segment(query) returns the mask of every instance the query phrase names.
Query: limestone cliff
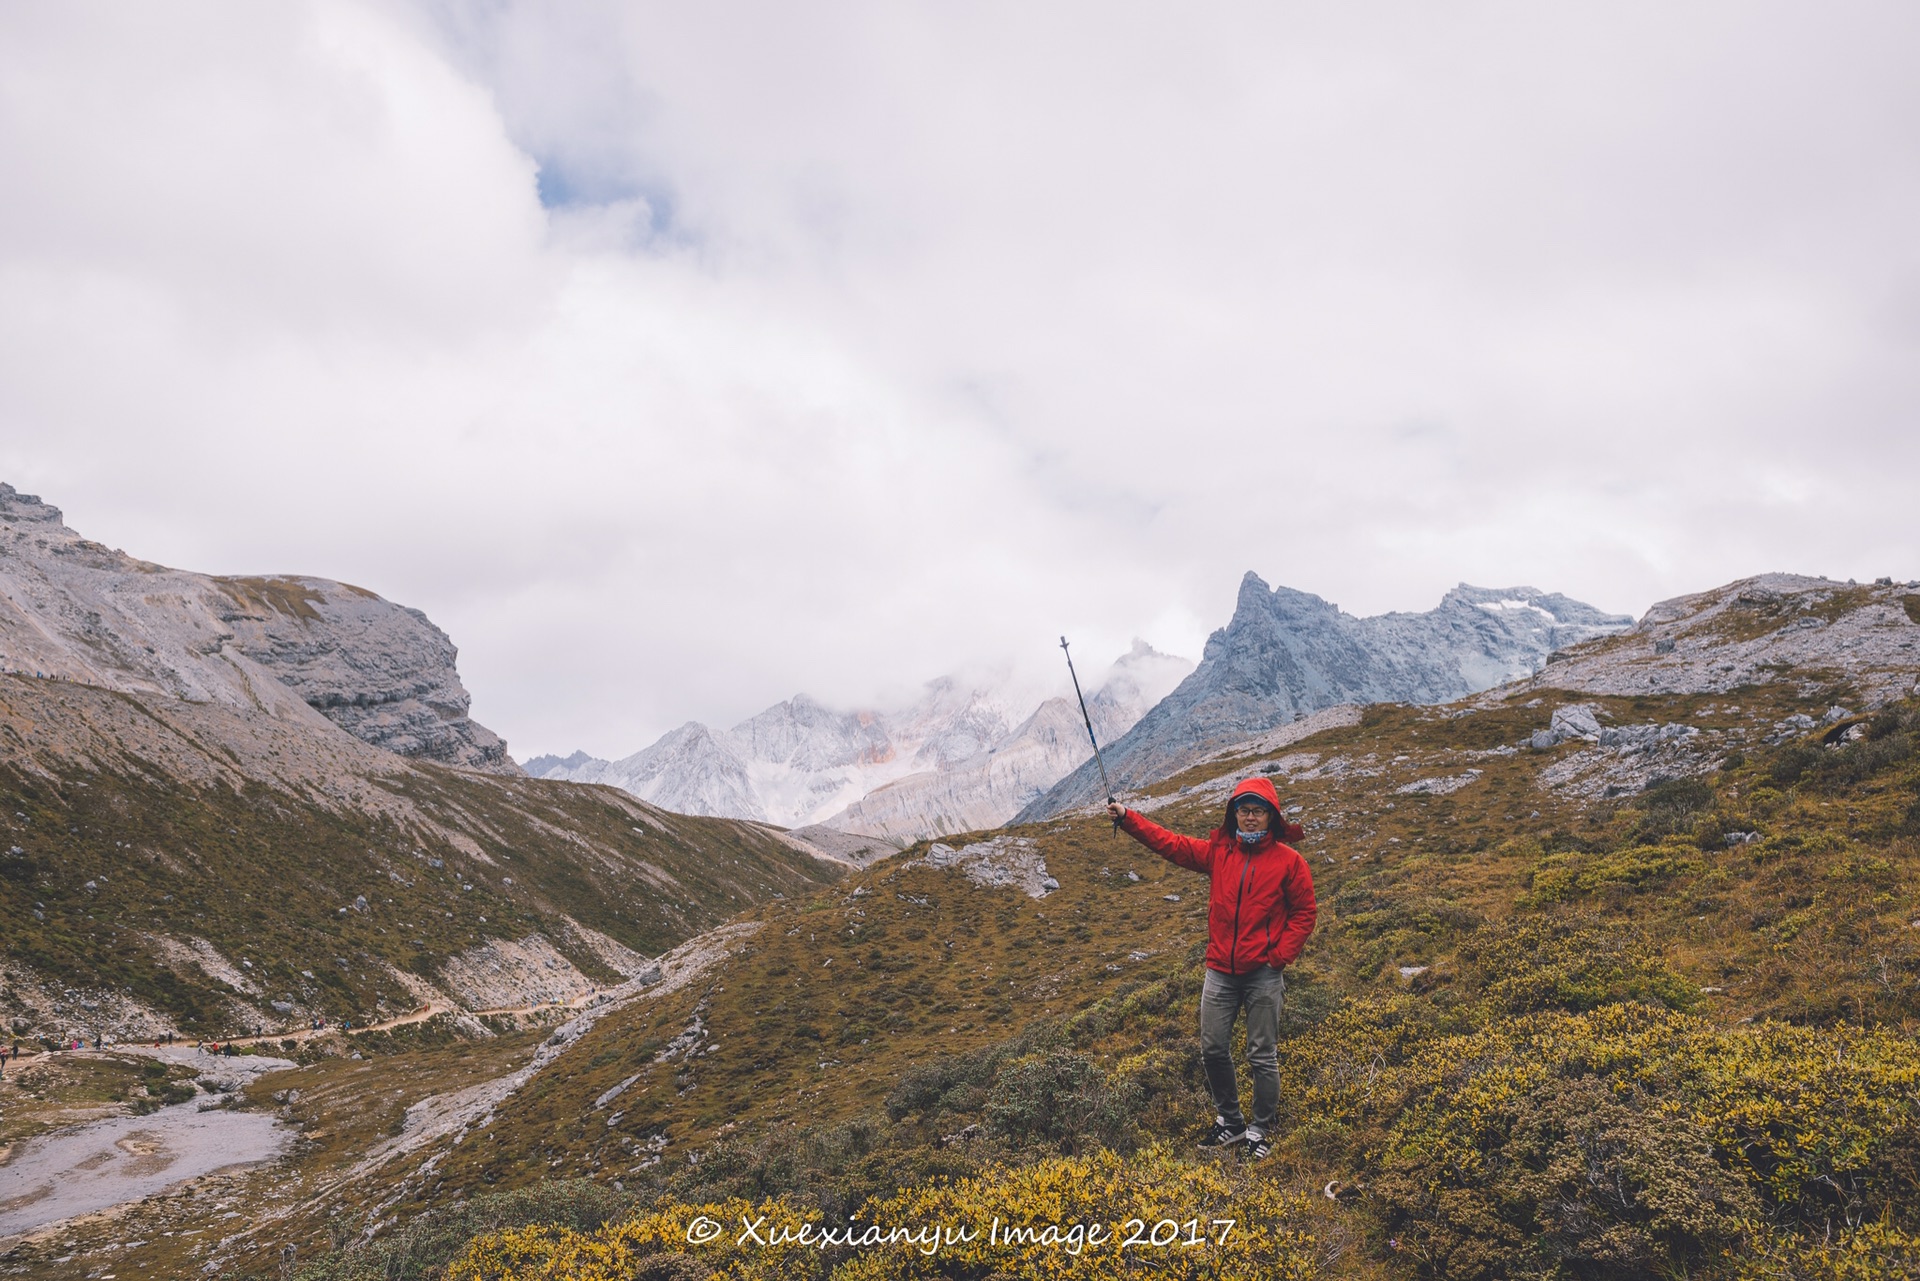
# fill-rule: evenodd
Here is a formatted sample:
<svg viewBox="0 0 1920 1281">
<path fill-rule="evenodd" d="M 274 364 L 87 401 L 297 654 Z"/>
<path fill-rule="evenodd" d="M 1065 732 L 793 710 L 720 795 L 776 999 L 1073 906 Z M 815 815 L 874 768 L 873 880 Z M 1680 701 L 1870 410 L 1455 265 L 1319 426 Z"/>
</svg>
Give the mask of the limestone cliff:
<svg viewBox="0 0 1920 1281">
<path fill-rule="evenodd" d="M 0 669 L 122 691 L 262 711 L 289 722 L 318 717 L 377 747 L 405 756 L 498 773 L 519 774 L 501 739 L 467 716 L 470 698 L 456 670 L 457 648 L 424 614 L 349 585 L 312 577 L 222 578 L 154 565 L 86 539 L 65 525 L 59 509 L 0 483 Z"/>
</svg>

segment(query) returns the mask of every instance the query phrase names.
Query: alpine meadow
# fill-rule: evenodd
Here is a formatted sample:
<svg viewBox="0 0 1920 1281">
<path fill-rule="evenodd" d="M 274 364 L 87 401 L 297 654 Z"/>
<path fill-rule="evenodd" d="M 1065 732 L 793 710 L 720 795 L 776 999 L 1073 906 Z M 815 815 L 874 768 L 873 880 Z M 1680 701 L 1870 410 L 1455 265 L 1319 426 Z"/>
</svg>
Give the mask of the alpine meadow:
<svg viewBox="0 0 1920 1281">
<path fill-rule="evenodd" d="M 1920 5 L 1885 0 L 1177 5 L 607 0 L 11 0 L 0 4 L 0 1281 L 1920 1281 Z"/>
<path fill-rule="evenodd" d="M 255 1160 L 39 1222 L 32 1207 L 79 1193 L 73 1169 L 8 1195 L 11 1273 L 329 1278 L 931 1277 L 1886 1277 L 1920 1269 L 1920 694 L 1920 587 L 1763 575 L 1593 627 L 1510 680 L 1442 701 L 1337 702 L 1201 744 L 1124 799 L 1176 831 L 1206 832 L 1238 779 L 1265 776 L 1278 790 L 1315 880 L 1320 924 L 1288 978 L 1280 1035 L 1281 1120 L 1267 1161 L 1192 1150 L 1206 1096 L 1195 1029 L 1207 930 L 1205 881 L 1119 836 L 1098 806 L 895 845 L 665 812 L 609 786 L 523 778 L 494 759 L 436 761 L 432 743 L 491 741 L 448 711 L 395 747 L 391 724 L 317 688 L 367 670 L 378 627 L 342 628 L 336 586 L 232 584 L 116 559 L 15 494 L 7 549 L 17 612 L 59 590 L 97 602 L 15 634 L 3 694 L 7 1013 L 22 1053 L 6 1072 L 0 1134 L 16 1157 L 86 1125 L 137 1117 L 119 1149 L 164 1165 L 185 1149 L 168 1118 L 249 1118 L 286 1137 Z M 229 637 L 197 659 L 304 695 L 183 698 L 141 682 L 153 653 L 107 630 L 132 574 L 159 658 L 210 601 Z M 1262 584 L 1173 698 L 1200 707 L 1229 668 L 1246 682 L 1267 595 Z"/>
</svg>

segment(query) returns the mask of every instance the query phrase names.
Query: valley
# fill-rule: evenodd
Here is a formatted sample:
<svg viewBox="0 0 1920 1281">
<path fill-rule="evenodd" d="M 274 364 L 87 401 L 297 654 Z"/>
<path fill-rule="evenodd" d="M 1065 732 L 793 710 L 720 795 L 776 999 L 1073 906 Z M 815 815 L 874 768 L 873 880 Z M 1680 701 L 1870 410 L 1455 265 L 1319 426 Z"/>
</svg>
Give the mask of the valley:
<svg viewBox="0 0 1920 1281">
<path fill-rule="evenodd" d="M 1730 1279 L 1890 1277 L 1920 1261 L 1920 658 L 1920 587 L 1766 575 L 1656 606 L 1635 624 L 1571 638 L 1509 678 L 1444 699 L 1330 703 L 1205 739 L 1127 786 L 1125 802 L 1179 831 L 1206 832 L 1237 779 L 1265 775 L 1305 830 L 1321 925 L 1286 980 L 1278 1150 L 1262 1165 L 1191 1151 L 1208 1118 L 1195 1034 L 1207 884 L 1115 833 L 1101 810 L 1066 799 L 1045 817 L 898 842 L 669 812 L 618 789 L 407 756 L 276 704 L 187 700 L 42 675 L 0 674 L 0 892 L 7 894 L 6 1013 L 28 1052 L 0 1082 L 0 1213 L 19 1216 L 0 1253 L 4 1275 L 367 1278 L 1138 1275 L 1336 1277 L 1675 1275 Z M 1232 1221 L 1240 1232 L 1180 1245 L 954 1241 L 937 1250 L 692 1239 L 702 1215 L 719 1223 L 975 1225 Z M 177 1161 L 192 1177 L 50 1222 L 33 1217 L 59 1169 L 151 1169 Z M 218 1169 L 194 1164 L 172 1136 L 217 1113 L 247 1128 Z M 201 1055 L 193 1043 L 232 1038 L 238 1057 Z M 1222 638 L 1216 669 L 1243 657 Z"/>
</svg>

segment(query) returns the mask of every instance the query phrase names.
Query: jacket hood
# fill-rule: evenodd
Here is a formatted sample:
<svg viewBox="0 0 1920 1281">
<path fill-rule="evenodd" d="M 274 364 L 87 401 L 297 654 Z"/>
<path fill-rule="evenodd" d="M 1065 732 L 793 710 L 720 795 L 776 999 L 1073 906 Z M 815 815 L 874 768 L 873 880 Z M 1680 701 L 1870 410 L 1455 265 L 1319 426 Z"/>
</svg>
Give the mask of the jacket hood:
<svg viewBox="0 0 1920 1281">
<path fill-rule="evenodd" d="M 1255 776 L 1240 781 L 1228 798 L 1222 830 L 1230 836 L 1236 831 L 1236 825 L 1233 816 L 1233 809 L 1241 797 L 1250 795 L 1267 804 L 1272 812 L 1270 831 L 1276 841 L 1295 841 L 1303 838 L 1304 830 L 1299 824 L 1288 821 L 1283 814 L 1280 799 L 1271 781 L 1264 776 Z"/>
</svg>

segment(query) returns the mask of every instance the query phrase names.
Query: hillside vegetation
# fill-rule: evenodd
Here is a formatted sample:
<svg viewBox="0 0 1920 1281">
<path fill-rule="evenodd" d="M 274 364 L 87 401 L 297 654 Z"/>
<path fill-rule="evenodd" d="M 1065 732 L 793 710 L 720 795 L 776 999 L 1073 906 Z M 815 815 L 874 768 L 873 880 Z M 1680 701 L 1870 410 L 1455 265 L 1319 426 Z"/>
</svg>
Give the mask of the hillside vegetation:
<svg viewBox="0 0 1920 1281">
<path fill-rule="evenodd" d="M 305 1027 L 312 1018 L 363 1025 L 448 995 L 473 1007 L 492 987 L 460 976 L 491 964 L 489 947 L 513 947 L 496 987 L 532 1001 L 576 996 L 590 984 L 617 984 L 649 958 L 766 897 L 803 894 L 842 873 L 759 825 L 666 814 L 615 791 L 407 762 L 337 736 L 352 749 L 322 771 L 298 761 L 306 740 L 282 738 L 292 782 L 240 757 L 241 722 L 220 721 L 217 735 L 163 719 L 173 708 L 112 691 L 0 675 L 0 725 L 14 750 L 0 754 L 0 909 L 7 921 L 0 1006 L 17 1038 L 180 1035 L 212 1039 Z M 197 776 L 187 747 L 227 771 Z"/>
<path fill-rule="evenodd" d="M 1863 1278 L 1920 1274 L 1920 719 L 1910 595 L 1774 576 L 1657 607 L 1633 632 L 1577 647 L 1531 680 L 1443 706 L 1373 705 L 1203 760 L 1127 799 L 1172 828 L 1211 829 L 1235 780 L 1264 773 L 1298 812 L 1321 903 L 1321 926 L 1287 979 L 1279 1150 L 1258 1166 L 1193 1150 L 1209 1119 L 1195 1036 L 1207 886 L 1084 814 L 910 849 L 840 879 L 778 881 L 746 852 L 611 792 L 408 766 L 396 776 L 303 765 L 267 796 L 221 778 L 195 792 L 199 826 L 134 837 L 109 829 L 110 797 L 143 773 L 105 739 L 19 776 L 52 811 L 17 810 L 41 838 L 62 821 L 94 851 L 217 849 L 220 823 L 254 835 L 247 857 L 330 830 L 328 859 L 413 881 L 405 921 L 441 910 L 443 956 L 482 931 L 455 903 L 504 881 L 533 841 L 559 869 L 523 902 L 494 891 L 485 916 L 564 935 L 562 916 L 627 947 L 659 946 L 618 886 L 654 854 L 657 822 L 687 851 L 671 875 L 713 919 L 733 918 L 660 959 L 664 975 L 550 1034 L 498 1019 L 490 1039 L 446 1020 L 320 1048 L 304 1066 L 260 1078 L 237 1106 L 279 1109 L 305 1136 L 286 1162 L 16 1244 L 4 1265 L 27 1275 L 64 1260 L 126 1274 L 361 1278 L 1026 1277 Z M 355 886 L 322 879 L 311 900 L 399 973 L 410 955 L 386 919 L 334 901 Z M 265 887 L 233 877 L 201 902 L 227 953 L 269 924 L 245 896 Z M 433 831 L 460 886 L 414 874 Z M 75 1078 L 60 1089 L 152 1096 L 154 1084 Z M 105 887 L 68 886 L 67 939 Z M 717 863 L 746 881 L 695 890 Z"/>
<path fill-rule="evenodd" d="M 1845 688 L 1747 687 L 1736 696 L 1588 698 L 1603 725 L 1689 725 L 1692 770 L 1609 794 L 1593 771 L 1635 779 L 1647 753 L 1578 740 L 1521 750 L 1568 699 L 1525 689 L 1441 709 L 1381 706 L 1274 759 L 1219 760 L 1155 787 L 1156 818 L 1192 832 L 1215 824 L 1226 782 L 1247 771 L 1268 771 L 1306 818 L 1323 924 L 1290 978 L 1282 1059 L 1285 1134 L 1277 1157 L 1256 1169 L 1190 1152 L 1207 1118 L 1195 1034 L 1205 884 L 1084 817 L 1026 830 L 1061 888 L 1039 900 L 920 864 L 920 846 L 814 898 L 761 908 L 762 931 L 697 986 L 603 1020 L 568 1060 L 402 1189 L 420 1227 L 325 1259 L 306 1275 L 629 1276 L 1337 1275 L 1436 1277 L 1868 1277 L 1920 1268 L 1920 756 L 1920 706 L 1907 699 L 1865 716 L 1829 715 Z M 1220 1246 L 913 1250 L 898 1245 L 778 1251 L 734 1244 L 741 1213 L 820 1224 L 1104 1221 L 1232 1218 L 1265 1234 Z M 594 1189 L 596 1212 L 560 1229 L 523 1207 L 563 1186 Z M 700 1213 L 731 1226 L 711 1247 L 688 1247 L 685 1227 Z M 475 1234 L 432 1234 L 448 1201 L 460 1200 Z"/>
</svg>

